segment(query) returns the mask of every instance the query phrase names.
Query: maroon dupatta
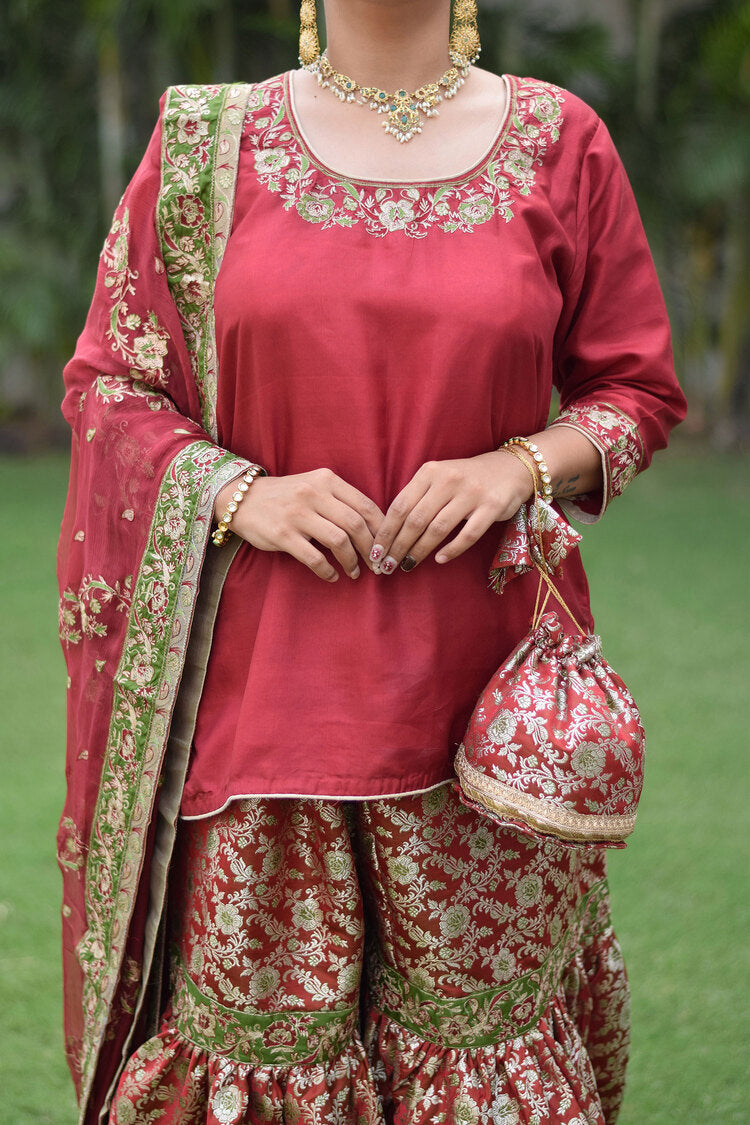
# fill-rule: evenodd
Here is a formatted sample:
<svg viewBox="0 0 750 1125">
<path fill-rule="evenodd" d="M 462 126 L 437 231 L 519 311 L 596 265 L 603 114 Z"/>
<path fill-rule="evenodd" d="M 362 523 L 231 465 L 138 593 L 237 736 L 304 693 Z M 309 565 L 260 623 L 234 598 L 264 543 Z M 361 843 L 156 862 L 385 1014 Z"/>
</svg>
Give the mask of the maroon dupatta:
<svg viewBox="0 0 750 1125">
<path fill-rule="evenodd" d="M 81 1124 L 105 1118 L 110 1094 L 139 1018 L 148 1018 L 146 995 L 149 976 L 158 978 L 159 930 L 181 788 L 218 595 L 234 550 L 206 554 L 215 495 L 248 465 L 216 444 L 216 367 L 213 321 L 213 287 L 231 225 L 239 140 L 250 86 L 171 88 L 163 98 L 161 118 L 143 160 L 118 207 L 101 256 L 94 299 L 74 356 L 66 368 L 63 411 L 73 430 L 71 475 L 59 546 L 60 634 L 68 669 L 68 792 L 58 835 L 58 854 L 64 882 L 63 939 L 66 1050 L 79 1099 Z"/>
</svg>

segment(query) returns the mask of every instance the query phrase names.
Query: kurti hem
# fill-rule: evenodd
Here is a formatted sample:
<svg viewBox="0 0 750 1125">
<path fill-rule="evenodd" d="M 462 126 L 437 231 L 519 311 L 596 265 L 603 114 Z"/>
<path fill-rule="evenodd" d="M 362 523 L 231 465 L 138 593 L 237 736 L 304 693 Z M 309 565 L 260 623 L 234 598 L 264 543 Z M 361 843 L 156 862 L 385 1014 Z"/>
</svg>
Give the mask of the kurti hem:
<svg viewBox="0 0 750 1125">
<path fill-rule="evenodd" d="M 205 819 L 223 812 L 233 801 L 269 799 L 297 799 L 351 801 L 367 801 L 419 795 L 430 792 L 454 780 L 453 775 L 439 781 L 418 788 L 386 790 L 373 793 L 352 795 L 348 794 L 311 793 L 266 791 L 253 793 L 234 794 L 227 798 L 223 804 L 206 812 L 179 815 L 181 820 L 190 821 Z"/>
</svg>

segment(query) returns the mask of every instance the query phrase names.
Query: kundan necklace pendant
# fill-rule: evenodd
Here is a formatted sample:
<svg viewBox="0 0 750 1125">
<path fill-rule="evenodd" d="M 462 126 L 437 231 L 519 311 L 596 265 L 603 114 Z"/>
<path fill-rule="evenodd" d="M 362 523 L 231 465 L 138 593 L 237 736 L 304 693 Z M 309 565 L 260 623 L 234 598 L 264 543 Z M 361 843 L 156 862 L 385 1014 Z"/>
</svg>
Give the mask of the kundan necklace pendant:
<svg viewBox="0 0 750 1125">
<path fill-rule="evenodd" d="M 365 104 L 380 114 L 388 114 L 384 126 L 385 132 L 393 136 L 401 143 L 407 142 L 422 131 L 422 117 L 438 116 L 437 106 L 442 100 L 453 97 L 463 84 L 468 74 L 471 60 L 457 56 L 451 51 L 451 65 L 437 81 L 423 86 L 411 93 L 403 89 L 391 93 L 376 87 L 362 87 L 353 79 L 335 70 L 324 53 L 320 54 L 310 63 L 305 63 L 304 67 L 316 75 L 318 84 L 324 88 L 329 88 L 341 101 Z"/>
</svg>

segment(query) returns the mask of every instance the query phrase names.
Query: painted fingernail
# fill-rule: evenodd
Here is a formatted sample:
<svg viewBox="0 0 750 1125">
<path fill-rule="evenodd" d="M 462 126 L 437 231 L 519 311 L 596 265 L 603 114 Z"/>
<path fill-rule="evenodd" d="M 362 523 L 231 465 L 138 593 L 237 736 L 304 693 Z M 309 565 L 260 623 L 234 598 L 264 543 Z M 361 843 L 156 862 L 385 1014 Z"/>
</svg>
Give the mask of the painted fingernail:
<svg viewBox="0 0 750 1125">
<path fill-rule="evenodd" d="M 409 572 L 414 569 L 417 565 L 417 560 L 410 555 L 405 556 L 400 565 L 401 570 L 405 572 Z"/>
<path fill-rule="evenodd" d="M 397 563 L 395 559 L 390 556 L 387 556 L 380 564 L 380 571 L 385 574 L 390 574 L 395 570 Z"/>
<path fill-rule="evenodd" d="M 360 575 L 360 569 L 357 565 L 350 573 L 350 577 L 353 579 L 357 579 Z"/>
<path fill-rule="evenodd" d="M 383 552 L 383 548 L 379 545 L 375 544 L 371 550 L 369 558 L 371 562 L 376 563 L 382 556 Z"/>
</svg>

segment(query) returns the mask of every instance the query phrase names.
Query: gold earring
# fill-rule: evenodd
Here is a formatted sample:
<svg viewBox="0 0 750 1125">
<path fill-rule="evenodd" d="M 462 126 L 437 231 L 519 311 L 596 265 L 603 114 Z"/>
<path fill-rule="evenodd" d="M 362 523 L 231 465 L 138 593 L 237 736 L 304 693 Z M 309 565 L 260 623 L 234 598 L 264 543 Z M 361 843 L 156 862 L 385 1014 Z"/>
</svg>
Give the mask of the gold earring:
<svg viewBox="0 0 750 1125">
<path fill-rule="evenodd" d="M 299 60 L 302 66 L 310 66 L 320 57 L 320 47 L 318 34 L 316 5 L 315 0 L 301 0 L 300 15 Z"/>
<path fill-rule="evenodd" d="M 479 56 L 481 49 L 477 20 L 478 16 L 476 0 L 454 0 L 453 13 L 453 24 L 450 40 L 450 52 L 455 64 L 466 66 L 476 61 Z"/>
</svg>

